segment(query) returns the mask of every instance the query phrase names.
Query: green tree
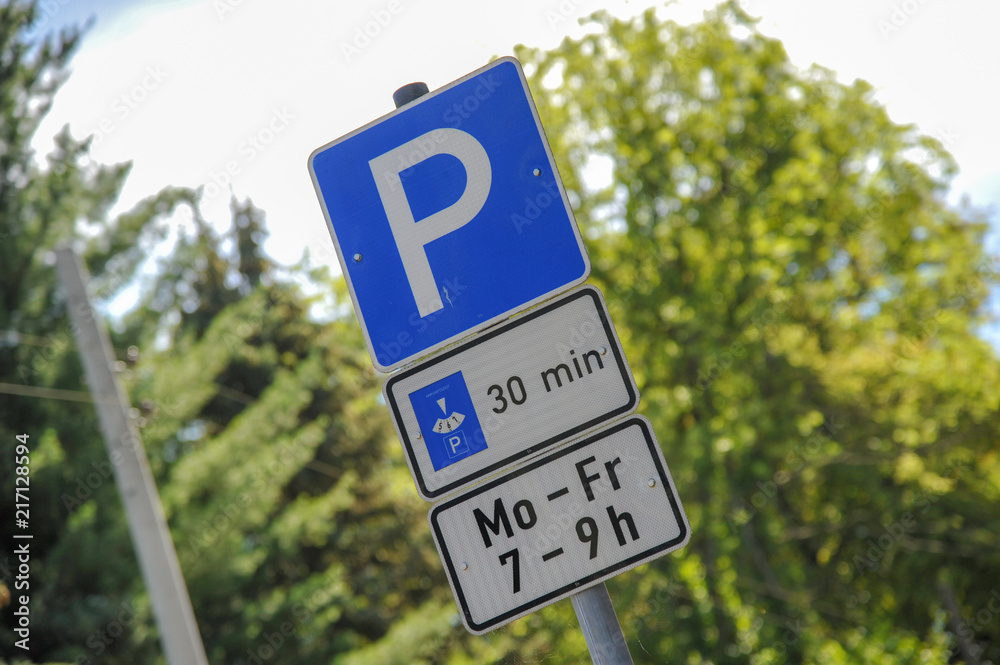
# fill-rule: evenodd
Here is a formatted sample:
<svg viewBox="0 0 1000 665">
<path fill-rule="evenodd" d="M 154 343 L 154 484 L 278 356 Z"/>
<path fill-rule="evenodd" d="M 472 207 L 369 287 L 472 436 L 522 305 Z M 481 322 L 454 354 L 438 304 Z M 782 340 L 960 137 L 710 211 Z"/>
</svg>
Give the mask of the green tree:
<svg viewBox="0 0 1000 665">
<path fill-rule="evenodd" d="M 398 448 L 378 398 L 379 385 L 354 322 L 340 319 L 324 322 L 309 315 L 313 301 L 280 279 L 260 251 L 263 216 L 254 206 L 233 202 L 233 230 L 222 238 L 196 218 L 194 237 L 179 243 L 145 304 L 132 316 L 128 330 L 142 331 L 132 341 L 147 350 L 132 371 L 133 398 L 147 410 L 143 432 L 211 662 L 268 661 L 274 653 L 300 663 L 329 663 L 333 657 L 384 635 L 401 605 L 444 614 L 444 595 L 432 596 L 433 558 L 423 517 L 403 500 L 408 473 L 400 454 L 388 455 L 389 445 Z M 174 321 L 165 329 L 152 324 L 159 320 Z M 227 255 L 219 248 L 228 245 L 235 249 Z"/>
<path fill-rule="evenodd" d="M 117 663 L 162 662 L 149 600 L 142 586 L 109 463 L 82 380 L 71 328 L 48 254 L 62 243 L 74 241 L 91 272 L 93 292 L 103 304 L 136 279 L 143 284 L 144 299 L 111 338 L 133 401 L 212 662 L 269 661 L 268 650 L 280 650 L 282 661 L 322 663 L 357 649 L 362 659 L 377 652 L 387 634 L 408 644 L 393 657 L 418 663 L 422 653 L 432 662 L 452 644 L 470 639 L 459 625 L 426 528 L 424 506 L 412 493 L 406 467 L 378 399 L 379 387 L 356 328 L 345 321 L 319 322 L 308 312 L 316 303 L 279 278 L 281 272 L 262 255 L 263 214 L 249 203 L 232 202 L 233 229 L 220 237 L 201 217 L 192 192 L 168 189 L 111 222 L 107 217 L 128 172 L 127 164 L 107 168 L 88 163 L 88 140 L 77 140 L 64 128 L 45 164 L 35 161 L 30 146 L 81 36 L 76 30 L 37 43 L 26 37 L 38 13 L 34 2 L 0 5 L 0 106 L 4 144 L 0 156 L 0 250 L 3 258 L 0 362 L 2 451 L 11 452 L 18 432 L 31 434 L 32 528 L 31 649 L 17 650 L 9 611 L 0 620 L 0 660 L 28 658 L 31 662 Z M 0 610 L 11 601 L 10 504 L 2 501 Z M 135 270 L 155 246 L 169 239 L 175 246 L 150 280 Z M 191 212 L 188 232 L 173 233 L 163 220 L 183 202 Z M 0 470 L 4 495 L 13 495 L 13 454 L 4 454 Z M 413 636 L 427 636 L 418 649 Z"/>
<path fill-rule="evenodd" d="M 138 204 L 132 211 L 108 220 L 130 165 L 98 166 L 88 160 L 89 139 L 75 140 L 65 127 L 54 137 L 55 148 L 43 159 L 36 155 L 31 144 L 58 88 L 67 78 L 67 64 L 80 41 L 81 31 L 72 29 L 38 40 L 27 37 L 38 16 L 36 3 L 4 2 L 0 4 L 0 330 L 0 490 L 0 616 L 0 657 L 28 657 L 37 661 L 47 660 L 68 641 L 79 637 L 82 645 L 93 629 L 109 623 L 119 613 L 123 594 L 136 572 L 127 537 L 111 537 L 123 529 L 117 496 L 104 490 L 91 506 L 95 516 L 89 532 L 78 531 L 59 497 L 65 492 L 92 491 L 86 484 L 89 473 L 104 484 L 104 476 L 93 464 L 109 471 L 92 408 L 81 386 L 80 368 L 64 306 L 58 295 L 50 251 L 73 240 L 93 272 L 96 290 L 104 302 L 127 284 L 148 245 L 165 234 L 164 217 L 186 196 L 181 191 L 167 190 Z M 30 650 L 14 648 L 14 623 L 10 609 L 14 563 L 10 548 L 14 516 L 13 449 L 18 434 L 30 435 L 31 627 Z M 76 546 L 82 542 L 109 545 L 98 557 L 77 557 Z M 117 548 L 119 566 L 109 570 L 105 558 Z"/>
<path fill-rule="evenodd" d="M 841 85 L 827 69 L 795 69 L 779 42 L 762 36 L 735 2 L 730 1 L 690 27 L 658 19 L 653 9 L 631 22 L 596 13 L 587 36 L 547 52 L 519 49 L 591 253 L 594 280 L 604 289 L 640 385 L 642 411 L 653 420 L 691 520 L 693 537 L 688 549 L 610 584 L 635 653 L 649 652 L 653 662 L 919 662 L 1000 658 L 1000 616 L 984 624 L 972 618 L 988 604 L 1000 578 L 998 416 L 1000 386 L 996 353 L 972 332 L 984 321 L 980 303 L 997 277 L 997 265 L 983 254 L 984 220 L 973 210 L 948 208 L 944 198 L 956 165 L 937 141 L 891 121 L 865 81 Z"/>
<path fill-rule="evenodd" d="M 943 203 L 955 165 L 937 142 L 890 120 L 864 82 L 840 85 L 829 71 L 794 69 L 779 43 L 760 35 L 736 3 L 727 3 L 692 27 L 660 20 L 652 10 L 629 22 L 596 13 L 585 36 L 548 52 L 518 49 L 589 247 L 596 281 L 604 290 L 642 392 L 641 410 L 654 422 L 693 527 L 689 547 L 608 583 L 637 662 L 977 662 L 1000 659 L 1000 615 L 982 618 L 999 586 L 1000 463 L 995 449 L 1000 391 L 996 353 L 973 334 L 998 269 L 982 252 L 983 221 L 976 212 Z M 20 36 L 33 17 L 33 4 L 0 7 L 0 109 L 6 149 L 0 155 L 0 250 L 5 265 L 27 266 L 2 276 L 4 345 L 0 352 L 0 381 L 45 392 L 3 396 L 3 451 L 22 430 L 33 435 L 34 604 L 31 661 L 161 662 L 154 624 L 112 482 L 87 487 L 87 475 L 108 468 L 90 404 L 52 400 L 81 392 L 79 364 L 45 252 L 67 238 L 89 237 L 84 254 L 104 300 L 130 281 L 150 246 L 167 238 L 163 216 L 186 202 L 192 217 L 114 338 L 211 662 L 292 662 L 309 664 L 585 662 L 587 651 L 568 603 L 558 603 L 480 639 L 462 629 L 425 520 L 354 320 L 319 316 L 320 306 L 262 254 L 264 215 L 248 202 L 232 201 L 232 227 L 220 234 L 201 218 L 193 193 L 170 189 L 112 223 L 106 219 L 128 167 L 83 166 L 87 145 L 62 132 L 47 167 L 32 161 L 29 139 L 64 73 L 77 33 L 33 47 Z M 302 265 L 290 271 L 337 295 L 333 311 L 343 310 L 345 287 Z M 0 658 L 18 657 L 4 612 Z M 124 611 L 129 622 L 121 637 L 105 637 Z M 0 474 L 7 492 L 11 455 L 3 456 Z M 4 544 L 13 518 L 0 506 Z"/>
</svg>

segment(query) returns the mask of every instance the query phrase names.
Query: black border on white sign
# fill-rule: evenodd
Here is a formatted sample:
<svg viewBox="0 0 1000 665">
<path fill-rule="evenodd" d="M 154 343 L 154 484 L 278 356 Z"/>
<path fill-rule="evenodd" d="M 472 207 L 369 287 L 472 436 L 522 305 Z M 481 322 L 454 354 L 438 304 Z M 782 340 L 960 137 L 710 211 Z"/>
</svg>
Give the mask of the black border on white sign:
<svg viewBox="0 0 1000 665">
<path fill-rule="evenodd" d="M 392 375 L 385 383 L 383 393 L 395 427 L 406 454 L 406 458 L 421 496 L 430 501 L 443 497 L 457 490 L 557 443 L 564 441 L 622 415 L 630 413 L 638 406 L 638 392 L 615 330 L 612 324 L 599 289 L 591 285 L 584 285 L 544 306 L 477 336 L 467 343 L 462 344 L 447 352 Z M 616 365 L 625 383 L 629 398 L 626 404 L 599 415 L 582 424 L 522 450 L 502 460 L 473 473 L 462 476 L 436 490 L 428 490 L 415 455 L 409 433 L 401 426 L 402 417 L 392 389 L 395 384 L 412 375 L 451 358 L 495 337 L 576 300 L 583 297 L 592 298 L 613 352 Z"/>
<path fill-rule="evenodd" d="M 680 507 L 676 488 L 663 460 L 662 452 L 653 434 L 650 422 L 642 416 L 634 415 L 575 443 L 568 444 L 551 455 L 539 458 L 506 475 L 476 487 L 468 492 L 435 505 L 427 516 L 443 562 L 466 626 L 474 634 L 482 634 L 619 574 L 684 546 L 689 539 L 690 529 L 686 516 Z M 466 599 L 437 522 L 437 516 L 444 511 L 577 450 L 632 426 L 639 426 L 649 450 L 656 473 L 668 497 L 674 517 L 681 531 L 677 537 L 591 574 L 571 584 L 552 591 L 480 624 L 473 622 Z"/>
</svg>

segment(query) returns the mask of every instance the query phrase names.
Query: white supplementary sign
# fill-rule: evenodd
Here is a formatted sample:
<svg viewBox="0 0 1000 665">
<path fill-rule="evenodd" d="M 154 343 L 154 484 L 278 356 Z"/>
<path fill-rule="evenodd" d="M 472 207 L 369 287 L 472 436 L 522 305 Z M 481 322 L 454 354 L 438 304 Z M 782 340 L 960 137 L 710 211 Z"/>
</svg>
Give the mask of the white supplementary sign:
<svg viewBox="0 0 1000 665">
<path fill-rule="evenodd" d="M 481 634 L 686 545 L 691 530 L 649 421 L 634 415 L 580 441 L 567 444 L 507 474 L 433 507 L 428 520 L 465 625 L 471 633 Z"/>
<path fill-rule="evenodd" d="M 637 408 L 638 392 L 599 289 L 588 285 L 470 340 L 454 349 L 390 377 L 383 388 L 385 397 L 420 495 L 429 501 L 442 497 L 491 474 L 500 472 L 534 453 L 578 435 Z"/>
<path fill-rule="evenodd" d="M 310 156 L 309 167 L 373 362 L 379 370 L 390 371 L 585 281 L 591 266 L 519 63 L 514 58 L 502 58 L 320 148 Z"/>
</svg>

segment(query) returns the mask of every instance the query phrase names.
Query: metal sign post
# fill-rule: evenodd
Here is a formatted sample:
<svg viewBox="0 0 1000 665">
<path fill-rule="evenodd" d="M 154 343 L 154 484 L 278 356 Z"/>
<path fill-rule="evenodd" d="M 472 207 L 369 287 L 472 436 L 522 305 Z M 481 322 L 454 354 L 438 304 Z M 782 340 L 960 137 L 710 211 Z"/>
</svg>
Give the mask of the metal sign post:
<svg viewBox="0 0 1000 665">
<path fill-rule="evenodd" d="M 588 647 L 594 665 L 632 665 L 632 660 L 619 622 L 615 612 L 605 583 L 602 582 L 570 597 Z"/>
</svg>

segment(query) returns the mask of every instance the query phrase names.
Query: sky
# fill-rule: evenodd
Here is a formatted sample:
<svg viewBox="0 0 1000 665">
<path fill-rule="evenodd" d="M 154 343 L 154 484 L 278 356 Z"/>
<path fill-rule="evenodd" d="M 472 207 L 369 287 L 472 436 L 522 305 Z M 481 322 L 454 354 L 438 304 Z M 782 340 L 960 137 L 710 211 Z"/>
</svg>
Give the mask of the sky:
<svg viewBox="0 0 1000 665">
<path fill-rule="evenodd" d="M 38 151 L 47 153 L 56 130 L 68 122 L 75 137 L 95 134 L 92 157 L 103 164 L 133 160 L 133 169 L 115 211 L 122 211 L 165 186 L 205 186 L 204 214 L 220 230 L 229 224 L 229 188 L 240 198 L 248 197 L 268 215 L 267 253 L 283 264 L 295 263 L 308 247 L 314 259 L 340 270 L 305 163 L 315 149 L 393 110 L 392 93 L 403 84 L 424 80 L 432 90 L 486 64 L 492 57 L 512 54 L 514 44 L 550 48 L 581 31 L 578 20 L 601 8 L 618 17 L 631 17 L 663 2 L 615 0 L 507 0 L 503 3 L 462 0 L 284 0 L 43 0 L 39 34 L 91 18 L 95 20 L 71 66 L 73 72 L 36 137 Z M 782 40 L 793 63 L 804 69 L 815 62 L 836 72 L 840 81 L 868 80 L 896 123 L 914 123 L 925 133 L 939 138 L 961 166 L 950 200 L 966 196 L 1000 227 L 1000 166 L 993 157 L 1000 142 L 1000 123 L 996 123 L 1000 86 L 999 3 L 992 0 L 742 0 L 741 6 L 760 20 L 762 33 Z M 714 1 L 680 0 L 661 11 L 684 24 L 699 19 Z"/>
</svg>

